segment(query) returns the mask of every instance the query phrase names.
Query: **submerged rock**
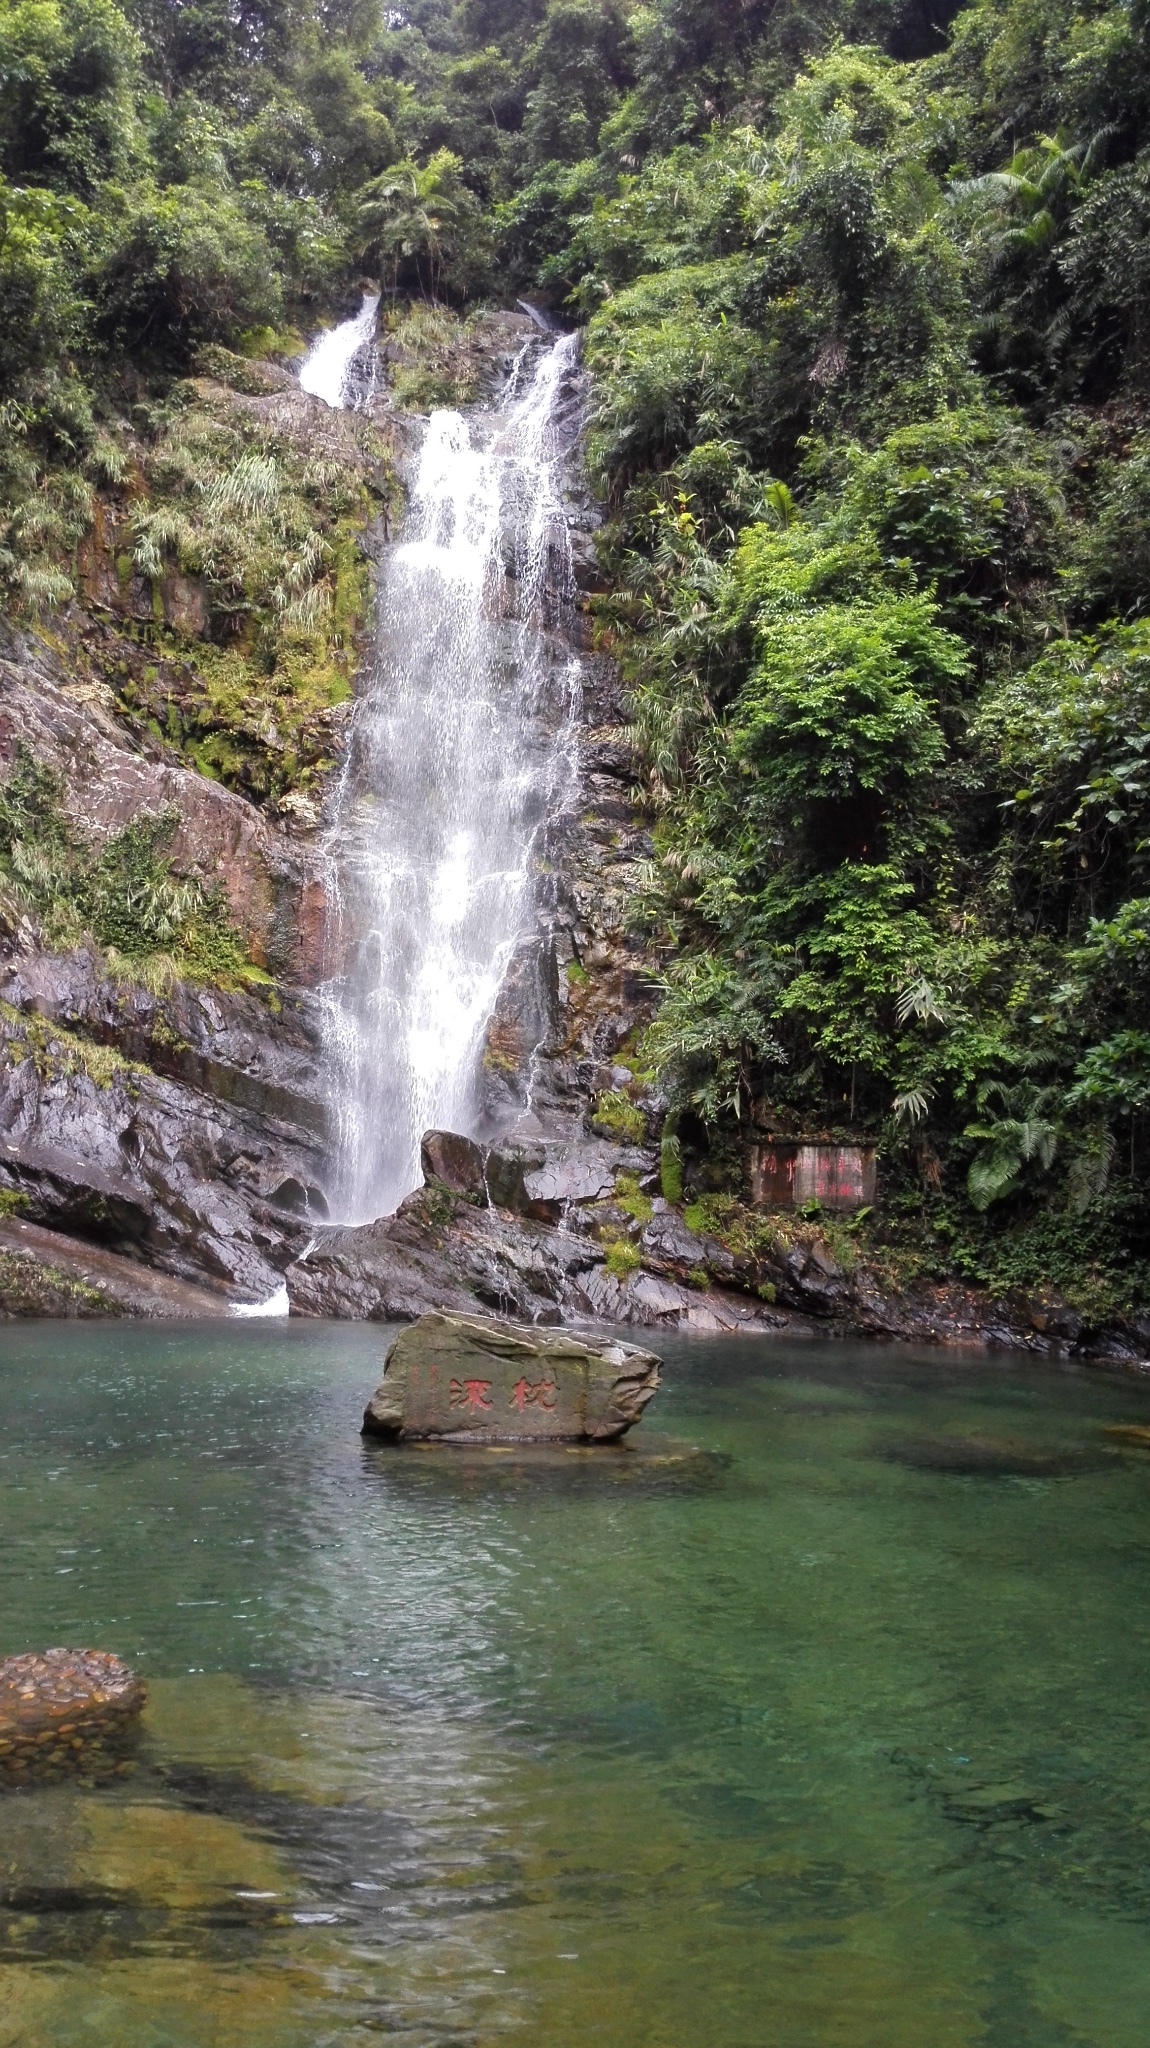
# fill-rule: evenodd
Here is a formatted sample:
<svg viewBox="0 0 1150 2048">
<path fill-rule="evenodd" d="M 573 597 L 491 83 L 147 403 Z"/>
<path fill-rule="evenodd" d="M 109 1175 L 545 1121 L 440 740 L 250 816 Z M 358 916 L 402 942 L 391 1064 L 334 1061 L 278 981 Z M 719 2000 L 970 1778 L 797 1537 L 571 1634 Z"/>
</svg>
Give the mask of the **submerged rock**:
<svg viewBox="0 0 1150 2048">
<path fill-rule="evenodd" d="M 1150 1453 L 1150 1426 L 1131 1423 L 1105 1425 L 1104 1433 L 1108 1437 L 1114 1439 L 1123 1446 Z"/>
<path fill-rule="evenodd" d="M 896 1461 L 920 1470 L 994 1477 L 1046 1477 L 1081 1472 L 1097 1462 L 1090 1452 L 1073 1447 L 1041 1446 L 1010 1438 L 978 1434 L 950 1437 L 916 1437 L 900 1440 L 886 1447 L 885 1455 Z"/>
<path fill-rule="evenodd" d="M 1005 1823 L 1009 1824 L 1045 1822 L 1056 1818 L 1061 1809 L 1021 1783 L 1011 1782 L 956 1787 L 943 1794 L 943 1809 L 948 1819 L 983 1828 Z"/>
<path fill-rule="evenodd" d="M 33 1774 L 55 1775 L 67 1767 L 87 1766 L 133 1732 L 148 1691 L 144 1682 L 109 1651 L 56 1649 L 14 1656 L 0 1663 L 0 1774 L 17 1782 Z"/>
<path fill-rule="evenodd" d="M 438 1438 L 453 1442 L 555 1440 L 604 1442 L 618 1438 L 635 1424 L 659 1385 L 659 1360 L 653 1353 L 615 1341 L 598 1341 L 568 1333 L 528 1331 L 494 1319 L 451 1313 L 424 1314 L 396 1339 L 387 1356 L 383 1380 L 364 1412 L 363 1432 L 395 1439 Z"/>
</svg>

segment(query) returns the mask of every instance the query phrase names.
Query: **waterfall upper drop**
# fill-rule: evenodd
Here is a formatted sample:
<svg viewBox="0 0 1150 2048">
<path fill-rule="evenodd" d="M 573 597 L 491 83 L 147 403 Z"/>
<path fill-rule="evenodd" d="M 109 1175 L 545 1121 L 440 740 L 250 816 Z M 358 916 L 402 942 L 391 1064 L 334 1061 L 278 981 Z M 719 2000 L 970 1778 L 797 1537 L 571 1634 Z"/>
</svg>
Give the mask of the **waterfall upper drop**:
<svg viewBox="0 0 1150 2048">
<path fill-rule="evenodd" d="M 430 1126 L 481 1133 L 483 1043 L 507 969 L 533 921 L 535 856 L 541 829 L 569 797 L 574 784 L 573 735 L 579 688 L 579 664 L 555 627 L 571 593 L 571 555 L 562 498 L 563 468 L 578 429 L 577 336 L 525 344 L 497 411 L 434 411 L 423 428 L 401 541 L 387 553 L 379 582 L 374 656 L 354 714 L 328 845 L 338 883 L 338 970 L 329 986 L 328 1047 L 338 1128 L 333 1213 L 354 1223 L 387 1213 L 419 1182 L 420 1135 Z"/>
<path fill-rule="evenodd" d="M 303 390 L 321 399 L 332 408 L 339 408 L 369 394 L 374 378 L 370 369 L 365 377 L 357 377 L 357 358 L 365 355 L 374 366 L 374 340 L 379 297 L 365 292 L 359 313 L 353 318 L 319 335 L 313 344 L 300 370 L 299 381 Z M 365 383 L 369 388 L 363 393 L 354 387 Z"/>
</svg>

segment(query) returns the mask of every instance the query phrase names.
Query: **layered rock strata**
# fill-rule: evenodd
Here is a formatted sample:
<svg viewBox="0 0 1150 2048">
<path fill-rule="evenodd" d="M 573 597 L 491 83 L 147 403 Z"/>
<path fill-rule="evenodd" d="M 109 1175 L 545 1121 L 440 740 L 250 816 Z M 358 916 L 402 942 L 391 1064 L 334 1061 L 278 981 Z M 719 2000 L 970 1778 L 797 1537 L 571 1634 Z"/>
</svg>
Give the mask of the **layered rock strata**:
<svg viewBox="0 0 1150 2048">
<path fill-rule="evenodd" d="M 239 1300 L 260 1301 L 281 1286 L 283 1269 L 305 1247 L 315 1218 L 326 1213 L 321 1186 L 326 1152 L 326 1116 L 319 1075 L 317 1005 L 304 991 L 279 997 L 274 1010 L 261 996 L 180 985 L 164 996 L 109 979 L 98 956 L 89 950 L 51 956 L 29 939 L 0 958 L 0 1192 L 9 1213 L 200 1286 L 219 1286 Z"/>
<path fill-rule="evenodd" d="M 71 1319 L 122 1317 L 149 1319 L 215 1318 L 228 1314 L 230 1297 L 226 1291 L 179 1280 L 97 1245 L 28 1223 L 17 1216 L 0 1217 L 0 1319 L 43 1317 Z"/>
</svg>

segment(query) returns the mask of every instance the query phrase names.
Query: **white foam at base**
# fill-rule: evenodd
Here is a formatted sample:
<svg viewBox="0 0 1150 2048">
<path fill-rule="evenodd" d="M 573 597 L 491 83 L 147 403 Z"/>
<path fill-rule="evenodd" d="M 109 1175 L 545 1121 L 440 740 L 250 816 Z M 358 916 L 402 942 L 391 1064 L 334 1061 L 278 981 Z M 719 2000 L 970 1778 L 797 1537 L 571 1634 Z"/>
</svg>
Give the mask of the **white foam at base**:
<svg viewBox="0 0 1150 2048">
<path fill-rule="evenodd" d="M 270 1296 L 264 1302 L 249 1304 L 232 1303 L 228 1309 L 231 1316 L 244 1318 L 265 1317 L 282 1317 L 290 1315 L 290 1304 L 287 1286 L 285 1282 Z"/>
</svg>

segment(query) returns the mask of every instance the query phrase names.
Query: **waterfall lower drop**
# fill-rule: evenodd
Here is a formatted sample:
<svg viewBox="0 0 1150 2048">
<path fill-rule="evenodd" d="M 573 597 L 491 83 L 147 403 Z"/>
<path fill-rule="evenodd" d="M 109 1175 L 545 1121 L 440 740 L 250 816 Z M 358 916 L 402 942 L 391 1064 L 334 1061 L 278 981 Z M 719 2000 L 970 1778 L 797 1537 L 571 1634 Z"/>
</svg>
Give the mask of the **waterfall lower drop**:
<svg viewBox="0 0 1150 2048">
<path fill-rule="evenodd" d="M 328 1049 L 338 1128 L 332 1214 L 355 1223 L 388 1213 L 420 1181 L 419 1140 L 429 1126 L 479 1133 L 483 1042 L 507 968 L 533 919 L 533 865 L 541 828 L 561 809 L 573 786 L 573 719 L 578 700 L 579 664 L 554 628 L 571 593 L 571 555 L 561 495 L 563 466 L 578 426 L 577 337 L 565 336 L 549 346 L 528 342 L 514 367 L 499 411 L 435 411 L 427 421 L 414 469 L 403 536 L 387 556 L 378 588 L 375 658 L 355 711 L 327 847 L 338 879 L 338 972 L 328 986 Z"/>
</svg>

